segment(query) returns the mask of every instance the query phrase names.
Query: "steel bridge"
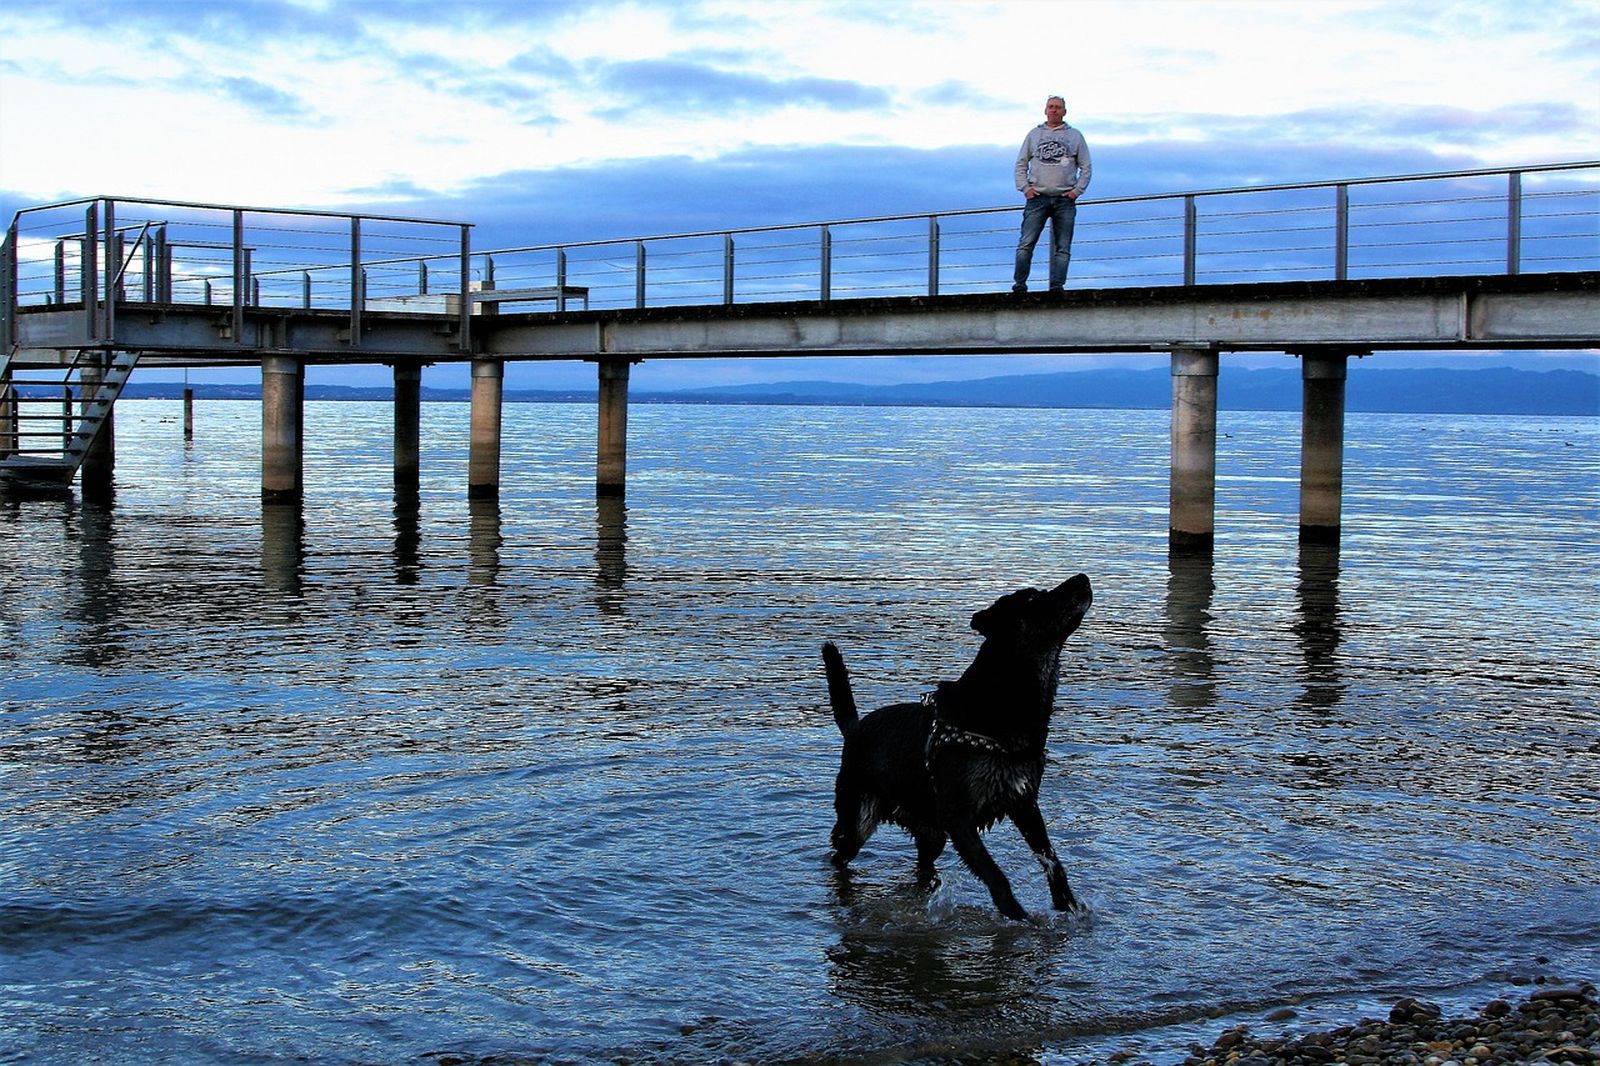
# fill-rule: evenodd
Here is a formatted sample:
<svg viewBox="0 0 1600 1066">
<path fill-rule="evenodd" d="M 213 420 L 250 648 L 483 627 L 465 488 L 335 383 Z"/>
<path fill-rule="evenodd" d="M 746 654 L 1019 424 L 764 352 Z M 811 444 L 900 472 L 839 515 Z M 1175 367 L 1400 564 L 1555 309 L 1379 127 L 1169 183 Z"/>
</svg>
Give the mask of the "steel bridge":
<svg viewBox="0 0 1600 1066">
<path fill-rule="evenodd" d="M 471 495 L 498 492 L 501 379 L 506 361 L 581 360 L 597 362 L 600 414 L 597 491 L 617 495 L 624 487 L 628 367 L 644 359 L 739 356 L 1171 352 L 1174 377 L 1172 524 L 1174 542 L 1210 543 L 1213 509 L 1217 357 L 1227 352 L 1282 351 L 1302 357 L 1306 391 L 1301 531 L 1312 538 L 1338 533 L 1345 361 L 1350 355 L 1407 349 L 1600 347 L 1600 160 L 1511 168 L 1369 178 L 1082 201 L 1068 292 L 1014 296 L 1008 291 L 1019 206 L 477 251 L 469 222 L 102 197 L 34 207 L 16 213 L 0 251 L 0 480 L 66 486 L 81 467 L 85 492 L 110 480 L 113 403 L 135 366 L 260 366 L 263 376 L 263 497 L 280 500 L 301 494 L 303 372 L 311 364 L 389 364 L 396 380 L 396 477 L 416 476 L 416 412 L 422 367 L 446 361 L 472 364 Z"/>
</svg>

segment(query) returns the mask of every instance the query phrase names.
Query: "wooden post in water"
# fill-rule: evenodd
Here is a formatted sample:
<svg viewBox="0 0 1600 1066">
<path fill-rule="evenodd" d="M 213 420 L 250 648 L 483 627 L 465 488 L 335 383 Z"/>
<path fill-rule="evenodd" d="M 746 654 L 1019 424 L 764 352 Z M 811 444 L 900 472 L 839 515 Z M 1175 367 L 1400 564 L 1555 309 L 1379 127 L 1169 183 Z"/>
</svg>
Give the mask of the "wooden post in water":
<svg viewBox="0 0 1600 1066">
<path fill-rule="evenodd" d="M 422 367 L 417 364 L 405 365 L 395 364 L 393 368 L 394 381 L 393 410 L 394 438 L 394 482 L 396 487 L 411 490 L 417 489 L 420 477 L 420 420 Z"/>
<path fill-rule="evenodd" d="M 194 434 L 194 390 L 186 385 L 183 391 L 183 436 L 185 441 L 192 441 Z"/>
<path fill-rule="evenodd" d="M 1214 539 L 1217 388 L 1219 360 L 1217 352 L 1198 348 L 1175 348 L 1171 354 L 1172 381 L 1171 458 L 1169 506 L 1169 548 L 1184 551 L 1210 552 Z"/>
<path fill-rule="evenodd" d="M 303 491 L 303 443 L 304 365 L 300 359 L 285 355 L 266 355 L 262 361 L 262 498 L 267 503 L 299 502 Z"/>
<path fill-rule="evenodd" d="M 1337 544 L 1340 538 L 1342 495 L 1343 438 L 1348 352 L 1309 351 L 1301 353 L 1303 392 L 1299 537 L 1300 543 Z"/>
<path fill-rule="evenodd" d="M 80 469 L 80 484 L 86 498 L 106 499 L 113 491 L 115 456 L 115 440 L 113 414 L 108 408 L 103 421 L 86 451 Z M 79 407 L 84 422 L 91 417 L 92 407 L 99 401 L 104 375 L 104 367 L 97 362 L 87 362 L 81 369 Z"/>
<path fill-rule="evenodd" d="M 598 363 L 598 440 L 596 494 L 601 497 L 620 497 L 625 495 L 628 388 L 631 363 L 626 359 L 605 359 Z"/>
<path fill-rule="evenodd" d="M 498 360 L 476 359 L 471 363 L 471 400 L 468 479 L 468 498 L 496 497 L 499 491 L 504 364 Z"/>
</svg>

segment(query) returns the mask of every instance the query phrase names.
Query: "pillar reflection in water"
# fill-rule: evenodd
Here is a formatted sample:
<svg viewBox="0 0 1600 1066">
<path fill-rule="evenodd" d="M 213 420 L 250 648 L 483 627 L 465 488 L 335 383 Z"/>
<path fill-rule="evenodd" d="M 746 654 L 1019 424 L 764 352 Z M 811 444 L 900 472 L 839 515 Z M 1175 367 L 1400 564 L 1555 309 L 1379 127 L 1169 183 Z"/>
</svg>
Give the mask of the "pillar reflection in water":
<svg viewBox="0 0 1600 1066">
<path fill-rule="evenodd" d="M 500 566 L 500 548 L 502 544 L 502 516 L 498 497 L 494 495 L 469 496 L 468 565 L 468 583 L 475 585 L 493 585 L 497 582 Z"/>
<path fill-rule="evenodd" d="M 114 506 L 111 501 L 85 492 L 82 507 L 77 509 L 79 576 L 81 595 L 78 612 L 81 623 L 81 651 L 85 664 L 94 667 L 113 665 L 122 660 L 125 653 L 122 618 L 124 598 L 116 578 L 117 535 Z"/>
<path fill-rule="evenodd" d="M 1339 595 L 1340 549 L 1338 543 L 1302 542 L 1300 546 L 1297 590 L 1297 615 L 1294 630 L 1300 642 L 1304 665 L 1302 671 L 1305 687 L 1295 705 L 1320 712 L 1331 710 L 1341 702 L 1345 688 L 1339 668 L 1338 649 L 1342 641 Z"/>
<path fill-rule="evenodd" d="M 305 561 L 305 528 L 303 508 L 299 500 L 285 502 L 264 502 L 262 509 L 262 579 L 267 588 L 293 595 L 301 593 Z"/>
<path fill-rule="evenodd" d="M 622 592 L 627 578 L 626 553 L 626 504 L 622 496 L 599 496 L 596 501 L 597 509 L 597 535 L 595 556 L 597 567 L 598 606 L 606 613 L 620 612 L 623 602 Z"/>
<path fill-rule="evenodd" d="M 1172 677 L 1171 698 L 1174 707 L 1203 710 L 1214 706 L 1216 699 L 1216 670 L 1208 628 L 1214 591 L 1213 559 L 1209 551 L 1175 550 L 1169 553 L 1169 578 L 1167 588 L 1165 646 Z"/>
<path fill-rule="evenodd" d="M 394 500 L 394 559 L 397 584 L 417 584 L 422 567 L 420 548 L 420 494 L 413 488 L 404 488 L 397 484 Z"/>
</svg>

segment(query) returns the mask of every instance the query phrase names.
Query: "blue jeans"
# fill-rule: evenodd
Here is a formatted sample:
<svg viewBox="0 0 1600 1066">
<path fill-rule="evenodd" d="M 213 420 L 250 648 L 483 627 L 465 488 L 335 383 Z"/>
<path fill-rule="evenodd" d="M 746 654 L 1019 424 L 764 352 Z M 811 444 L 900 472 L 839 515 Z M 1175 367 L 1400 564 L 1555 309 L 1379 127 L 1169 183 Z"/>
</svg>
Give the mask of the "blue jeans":
<svg viewBox="0 0 1600 1066">
<path fill-rule="evenodd" d="M 1053 290 L 1062 289 L 1069 267 L 1076 212 L 1075 200 L 1065 195 L 1039 194 L 1025 202 L 1020 238 L 1017 246 L 1014 276 L 1014 286 L 1025 286 L 1031 267 L 1033 253 L 1047 219 L 1051 222 L 1052 238 L 1049 272 L 1049 287 Z"/>
</svg>

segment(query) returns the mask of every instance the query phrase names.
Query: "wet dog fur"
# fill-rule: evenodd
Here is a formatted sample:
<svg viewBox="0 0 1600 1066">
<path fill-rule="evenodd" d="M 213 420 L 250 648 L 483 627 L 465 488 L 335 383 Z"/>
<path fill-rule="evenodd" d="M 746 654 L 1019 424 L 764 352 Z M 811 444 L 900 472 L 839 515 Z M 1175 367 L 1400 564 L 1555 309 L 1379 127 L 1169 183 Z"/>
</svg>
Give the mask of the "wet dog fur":
<svg viewBox="0 0 1600 1066">
<path fill-rule="evenodd" d="M 1080 573 L 1047 592 L 1029 587 L 1007 594 L 973 616 L 970 626 L 985 638 L 974 659 L 958 680 L 942 682 L 922 702 L 896 703 L 859 717 L 843 656 L 830 641 L 822 650 L 831 706 L 844 741 L 835 794 L 836 823 L 832 831 L 833 863 L 843 870 L 883 821 L 903 827 L 915 841 L 919 874 L 928 882 L 936 881 L 935 862 L 951 842 L 963 863 L 985 883 L 1000 914 L 1019 921 L 1027 916 L 979 835 L 1005 817 L 1012 820 L 1044 869 L 1054 908 L 1065 911 L 1077 906 L 1063 866 L 1051 846 L 1038 801 L 1049 721 L 1057 691 L 1061 648 L 1081 622 L 1093 599 L 1089 579 Z"/>
</svg>

